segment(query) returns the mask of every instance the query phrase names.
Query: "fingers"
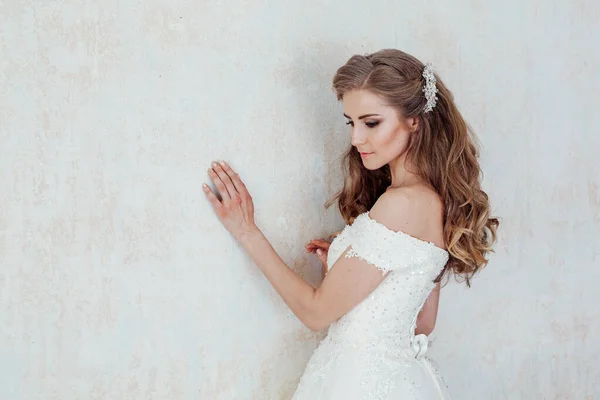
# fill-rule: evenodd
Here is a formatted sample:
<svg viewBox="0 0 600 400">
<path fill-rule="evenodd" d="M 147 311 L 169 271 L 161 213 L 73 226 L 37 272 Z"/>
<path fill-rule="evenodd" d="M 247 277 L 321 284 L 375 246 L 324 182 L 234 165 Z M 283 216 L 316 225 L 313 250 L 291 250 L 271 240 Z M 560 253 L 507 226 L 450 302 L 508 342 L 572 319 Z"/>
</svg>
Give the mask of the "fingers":
<svg viewBox="0 0 600 400">
<path fill-rule="evenodd" d="M 321 259 L 326 259 L 328 253 L 328 249 L 324 248 L 316 247 L 306 247 L 306 252 L 308 253 L 312 253 L 316 255 Z"/>
<path fill-rule="evenodd" d="M 331 243 L 325 240 L 321 239 L 312 239 L 310 243 L 316 246 L 327 249 L 330 247 Z"/>
<path fill-rule="evenodd" d="M 228 175 L 231 179 L 233 185 L 238 193 L 244 198 L 245 196 L 250 197 L 249 193 L 245 185 L 238 175 L 229 165 L 229 164 L 223 161 L 223 169 Z"/>
<path fill-rule="evenodd" d="M 209 201 L 215 209 L 215 210 L 220 211 L 220 208 L 224 206 L 222 204 L 219 200 L 208 185 L 204 184 L 203 185 L 203 189 Z"/>
<path fill-rule="evenodd" d="M 314 251 L 318 248 L 320 248 L 320 246 L 310 243 L 306 245 L 305 246 L 305 247 L 307 250 Z"/>
<path fill-rule="evenodd" d="M 238 194 L 229 175 L 224 170 L 222 165 L 216 162 L 212 162 L 212 167 L 209 171 L 209 174 L 215 183 L 225 201 L 235 198 Z M 213 171 L 211 175 L 211 170 Z"/>
<path fill-rule="evenodd" d="M 328 253 L 328 249 L 326 249 L 315 247 L 310 247 L 306 246 L 306 252 L 310 253 L 314 253 L 319 259 L 321 262 L 326 263 Z"/>
<path fill-rule="evenodd" d="M 221 180 L 212 167 L 208 169 L 208 174 L 210 178 L 216 187 L 222 198 L 224 202 L 228 196 L 228 192 L 225 186 Z"/>
<path fill-rule="evenodd" d="M 305 248 L 307 252 L 314 252 L 318 249 L 321 249 L 325 251 L 328 251 L 329 247 L 330 247 L 331 243 L 323 239 L 312 239 L 309 243 L 305 245 Z"/>
</svg>

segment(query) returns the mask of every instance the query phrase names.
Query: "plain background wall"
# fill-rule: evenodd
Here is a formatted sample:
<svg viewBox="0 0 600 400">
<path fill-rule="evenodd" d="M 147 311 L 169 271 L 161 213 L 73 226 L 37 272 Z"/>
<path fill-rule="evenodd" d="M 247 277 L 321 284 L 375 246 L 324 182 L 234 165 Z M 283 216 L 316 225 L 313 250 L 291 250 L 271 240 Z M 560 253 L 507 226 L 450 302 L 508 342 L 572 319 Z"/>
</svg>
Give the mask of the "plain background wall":
<svg viewBox="0 0 600 400">
<path fill-rule="evenodd" d="M 600 298 L 598 294 L 600 243 L 600 144 L 598 108 L 600 61 L 600 4 L 596 1 L 348 1 L 307 2 L 245 1 L 5 1 L 0 3 L 0 399 L 288 399 L 320 337 L 303 327 L 216 218 L 201 189 L 210 160 L 225 158 L 238 170 L 254 197 L 257 221 L 285 261 L 313 283 L 318 283 L 319 263 L 304 254 L 304 243 L 343 227 L 335 206 L 326 211 L 322 205 L 342 184 L 338 158 L 349 144 L 349 131 L 330 87 L 333 74 L 351 55 L 395 46 L 431 63 L 454 94 L 460 109 L 481 139 L 485 187 L 502 222 L 497 252 L 471 289 L 452 283 L 443 288 L 438 322 L 430 352 L 456 399 L 600 399 Z"/>
</svg>

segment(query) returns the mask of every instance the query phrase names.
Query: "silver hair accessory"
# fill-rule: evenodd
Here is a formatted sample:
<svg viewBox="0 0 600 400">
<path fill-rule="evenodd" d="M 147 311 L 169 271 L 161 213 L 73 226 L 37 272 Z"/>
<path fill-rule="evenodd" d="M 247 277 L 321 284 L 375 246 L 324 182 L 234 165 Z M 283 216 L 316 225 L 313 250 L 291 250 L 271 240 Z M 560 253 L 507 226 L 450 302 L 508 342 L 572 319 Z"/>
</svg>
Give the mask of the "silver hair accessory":
<svg viewBox="0 0 600 400">
<path fill-rule="evenodd" d="M 435 106 L 437 102 L 437 96 L 438 90 L 436 86 L 436 80 L 431 63 L 426 63 L 422 76 L 424 77 L 426 81 L 425 85 L 422 90 L 425 94 L 426 100 L 427 98 L 427 103 L 423 111 L 425 113 L 432 111 Z"/>
</svg>

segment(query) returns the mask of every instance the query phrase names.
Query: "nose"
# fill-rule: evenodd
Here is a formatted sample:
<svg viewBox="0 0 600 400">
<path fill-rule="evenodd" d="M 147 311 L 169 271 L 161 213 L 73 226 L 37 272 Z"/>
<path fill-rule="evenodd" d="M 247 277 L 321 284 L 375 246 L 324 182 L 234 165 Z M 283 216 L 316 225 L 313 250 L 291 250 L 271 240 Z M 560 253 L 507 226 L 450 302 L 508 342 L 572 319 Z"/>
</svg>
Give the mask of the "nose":
<svg viewBox="0 0 600 400">
<path fill-rule="evenodd" d="M 354 129 L 352 130 L 351 137 L 351 144 L 356 147 L 362 146 L 366 141 L 366 135 L 361 132 L 360 129 Z"/>
</svg>

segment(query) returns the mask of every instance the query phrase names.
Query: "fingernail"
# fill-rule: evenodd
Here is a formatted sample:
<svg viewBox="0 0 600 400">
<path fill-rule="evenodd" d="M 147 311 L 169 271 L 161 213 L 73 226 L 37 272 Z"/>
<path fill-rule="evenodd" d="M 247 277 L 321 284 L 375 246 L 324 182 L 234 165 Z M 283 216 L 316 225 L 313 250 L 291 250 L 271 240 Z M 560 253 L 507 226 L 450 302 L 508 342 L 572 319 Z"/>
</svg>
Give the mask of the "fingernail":
<svg viewBox="0 0 600 400">
<path fill-rule="evenodd" d="M 318 249 L 317 252 L 318 255 L 321 255 L 322 253 L 321 249 Z"/>
<path fill-rule="evenodd" d="M 212 166 L 215 167 L 217 166 L 217 163 L 216 162 L 212 162 Z"/>
<path fill-rule="evenodd" d="M 225 166 L 225 162 L 221 160 L 219 163 L 223 166 Z"/>
</svg>

